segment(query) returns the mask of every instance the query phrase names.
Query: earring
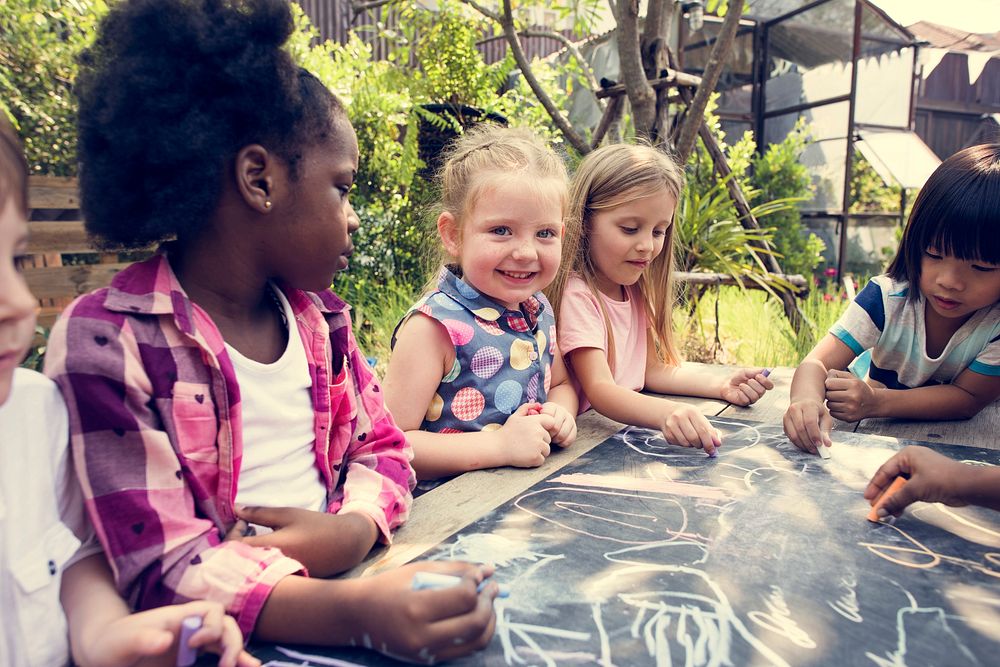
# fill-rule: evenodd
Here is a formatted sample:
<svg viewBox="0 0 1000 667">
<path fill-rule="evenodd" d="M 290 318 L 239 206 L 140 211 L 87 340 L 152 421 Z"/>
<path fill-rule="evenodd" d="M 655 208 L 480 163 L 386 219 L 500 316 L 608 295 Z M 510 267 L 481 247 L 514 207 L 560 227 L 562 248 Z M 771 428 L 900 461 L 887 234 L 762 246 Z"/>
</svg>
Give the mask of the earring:
<svg viewBox="0 0 1000 667">
<path fill-rule="evenodd" d="M 270 209 L 272 204 L 270 200 L 268 199 L 269 200 L 265 200 L 264 205 L 265 209 Z"/>
</svg>

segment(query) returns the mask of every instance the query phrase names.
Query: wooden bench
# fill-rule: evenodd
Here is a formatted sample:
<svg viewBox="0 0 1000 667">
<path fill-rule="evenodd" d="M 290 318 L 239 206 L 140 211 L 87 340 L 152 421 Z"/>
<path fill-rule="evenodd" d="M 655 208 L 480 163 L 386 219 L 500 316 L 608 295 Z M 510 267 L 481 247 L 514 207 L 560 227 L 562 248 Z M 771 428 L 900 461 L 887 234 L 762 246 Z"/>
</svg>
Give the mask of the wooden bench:
<svg viewBox="0 0 1000 667">
<path fill-rule="evenodd" d="M 119 253 L 100 252 L 88 239 L 79 209 L 78 185 L 76 179 L 33 175 L 29 180 L 29 203 L 30 207 L 28 256 L 24 273 L 29 288 L 39 301 L 40 308 L 38 322 L 41 326 L 50 327 L 60 313 L 75 297 L 109 284 L 114 275 L 131 263 L 120 261 Z"/>
</svg>

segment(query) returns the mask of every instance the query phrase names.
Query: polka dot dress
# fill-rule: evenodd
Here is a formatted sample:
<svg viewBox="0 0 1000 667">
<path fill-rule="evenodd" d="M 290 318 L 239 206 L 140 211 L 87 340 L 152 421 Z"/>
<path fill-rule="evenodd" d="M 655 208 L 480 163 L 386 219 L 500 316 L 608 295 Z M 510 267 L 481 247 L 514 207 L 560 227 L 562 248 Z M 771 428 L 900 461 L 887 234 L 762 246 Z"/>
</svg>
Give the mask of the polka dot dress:
<svg viewBox="0 0 1000 667">
<path fill-rule="evenodd" d="M 549 387 L 555 342 L 555 323 L 551 307 L 543 294 L 538 293 L 523 303 L 519 311 L 510 311 L 481 294 L 447 269 L 442 269 L 437 290 L 421 299 L 407 314 L 404 323 L 416 310 L 438 321 L 446 330 L 455 348 L 456 358 L 451 370 L 442 378 L 421 426 L 422 430 L 447 433 L 498 429 L 518 407 L 527 402 L 545 402 Z"/>
</svg>

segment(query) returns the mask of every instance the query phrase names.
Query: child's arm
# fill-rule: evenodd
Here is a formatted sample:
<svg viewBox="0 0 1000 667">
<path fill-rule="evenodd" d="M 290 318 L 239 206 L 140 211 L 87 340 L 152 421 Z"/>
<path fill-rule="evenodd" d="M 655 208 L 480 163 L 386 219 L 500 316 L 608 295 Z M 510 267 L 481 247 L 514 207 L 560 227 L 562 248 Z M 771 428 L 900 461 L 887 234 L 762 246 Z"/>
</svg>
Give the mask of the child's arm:
<svg viewBox="0 0 1000 667">
<path fill-rule="evenodd" d="M 477 594 L 477 586 L 493 573 L 491 567 L 454 562 L 427 561 L 414 563 L 370 577 L 336 580 L 320 580 L 297 576 L 286 577 L 276 586 L 261 613 L 254 638 L 264 641 L 345 646 L 370 647 L 384 654 L 410 661 L 428 664 L 454 659 L 485 647 L 493 635 L 495 620 L 493 601 L 499 590 L 496 583 L 487 582 Z M 461 576 L 462 583 L 452 588 L 412 591 L 412 579 L 417 572 L 435 572 Z"/>
<path fill-rule="evenodd" d="M 202 628 L 191 637 L 190 646 L 218 653 L 222 667 L 254 667 L 260 665 L 259 661 L 242 651 L 243 637 L 234 619 L 226 615 L 221 604 L 206 601 L 163 607 L 149 611 L 132 614 L 115 589 L 111 572 L 103 555 L 99 552 L 74 563 L 63 574 L 60 595 L 63 608 L 67 617 L 73 661 L 81 667 L 128 667 L 134 665 L 176 665 L 176 643 L 182 621 L 189 616 L 199 616 L 203 618 Z"/>
<path fill-rule="evenodd" d="M 431 479 L 463 473 L 472 470 L 510 465 L 524 467 L 540 465 L 549 454 L 551 437 L 546 427 L 552 421 L 548 415 L 528 415 L 528 405 L 522 405 L 498 430 L 450 434 L 421 431 L 420 427 L 443 377 L 451 368 L 454 358 L 454 348 L 444 329 L 432 319 L 415 312 L 400 328 L 386 373 L 384 386 L 386 402 L 396 421 L 405 432 L 414 452 L 413 466 L 419 479 Z"/>
<path fill-rule="evenodd" d="M 577 430 L 575 418 L 579 408 L 579 401 L 576 391 L 572 385 L 565 363 L 557 346 L 555 346 L 551 371 L 551 385 L 547 395 L 547 400 L 542 409 L 542 413 L 552 418 L 552 424 L 549 430 L 553 442 L 561 447 L 567 447 L 575 441 Z"/>
<path fill-rule="evenodd" d="M 588 399 L 596 410 L 607 417 L 623 423 L 661 430 L 668 442 L 682 446 L 702 448 L 711 455 L 720 443 L 718 434 L 705 417 L 692 407 L 662 398 L 642 394 L 616 384 L 608 363 L 606 353 L 600 348 L 582 347 L 571 351 L 568 355 L 574 373 Z"/>
<path fill-rule="evenodd" d="M 78 299 L 66 309 L 50 334 L 45 371 L 62 390 L 70 417 L 70 433 L 76 469 L 85 496 L 88 512 L 114 573 L 118 590 L 134 598 L 134 605 L 140 609 L 205 597 L 209 593 L 236 618 L 243 633 L 250 633 L 270 589 L 284 576 L 303 570 L 301 564 L 275 549 L 254 548 L 237 542 L 223 542 L 224 519 L 205 515 L 206 504 L 197 500 L 184 470 L 190 465 L 209 465 L 193 459 L 180 460 L 165 429 L 135 336 L 121 316 L 104 311 L 101 292 Z M 189 435 L 205 455 L 218 458 L 215 421 L 204 421 Z M 200 404 L 193 397 L 184 409 L 214 409 L 204 399 Z"/>
<path fill-rule="evenodd" d="M 686 365 L 669 366 L 661 362 L 655 352 L 655 346 L 651 334 L 647 334 L 647 365 L 645 373 L 645 389 L 664 394 L 695 396 L 722 400 L 740 406 L 748 406 L 755 402 L 768 390 L 773 389 L 773 383 L 763 373 L 764 369 L 742 369 L 727 377 L 718 377 Z"/>
<path fill-rule="evenodd" d="M 335 476 L 340 470 L 344 480 L 332 492 L 326 513 L 286 507 L 238 509 L 238 516 L 248 522 L 272 527 L 276 531 L 266 535 L 247 537 L 229 535 L 253 546 L 275 547 L 304 564 L 312 576 L 326 577 L 342 572 L 359 563 L 379 539 L 388 544 L 393 529 L 405 520 L 412 500 L 410 491 L 413 474 L 409 461 L 412 455 L 410 445 L 385 408 L 382 390 L 355 340 L 347 314 L 340 323 L 347 333 L 345 395 L 342 400 L 350 402 L 354 432 L 336 430 L 331 435 L 327 457 Z M 335 332 L 331 332 L 331 340 L 336 340 Z"/>
<path fill-rule="evenodd" d="M 815 455 L 819 446 L 832 444 L 829 434 L 832 424 L 830 413 L 825 404 L 825 384 L 829 369 L 843 370 L 857 356 L 850 347 L 832 334 L 826 334 L 795 370 L 790 389 L 790 404 L 783 418 L 784 431 L 794 445 Z"/>
<path fill-rule="evenodd" d="M 881 417 L 927 420 L 942 420 L 969 419 L 1000 396 L 1000 377 L 981 374 L 966 368 L 953 383 L 907 389 L 874 388 L 851 373 L 831 370 L 825 382 L 826 397 L 831 415 L 841 420 L 853 422 L 866 418 Z"/>
<path fill-rule="evenodd" d="M 879 468 L 865 490 L 864 497 L 873 504 L 880 494 L 896 477 L 903 476 L 908 477 L 908 482 L 898 491 L 890 497 L 879 511 L 880 516 L 894 515 L 899 516 L 908 505 L 916 501 L 939 502 L 950 506 L 979 505 L 1000 511 L 1000 468 L 964 464 L 920 446 L 908 446 L 897 453 Z"/>
</svg>

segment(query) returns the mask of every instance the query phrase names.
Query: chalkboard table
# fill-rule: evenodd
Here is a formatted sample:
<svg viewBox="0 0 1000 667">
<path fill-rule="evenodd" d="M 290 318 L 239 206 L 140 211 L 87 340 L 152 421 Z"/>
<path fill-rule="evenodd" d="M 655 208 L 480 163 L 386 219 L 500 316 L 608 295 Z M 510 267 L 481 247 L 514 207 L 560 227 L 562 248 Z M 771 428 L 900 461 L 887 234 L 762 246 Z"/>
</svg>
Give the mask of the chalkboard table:
<svg viewBox="0 0 1000 667">
<path fill-rule="evenodd" d="M 667 446 L 658 433 L 630 427 L 614 434 L 429 550 L 424 557 L 495 562 L 497 580 L 509 586 L 511 597 L 497 601 L 497 632 L 489 648 L 454 665 L 987 665 L 1000 663 L 1000 516 L 987 510 L 917 504 L 893 524 L 869 524 L 861 492 L 874 470 L 905 442 L 847 431 L 834 433 L 833 457 L 827 462 L 793 448 L 776 425 L 714 417 L 727 443 L 716 460 L 699 452 Z M 966 447 L 931 445 L 949 456 L 985 465 L 1000 465 L 1000 452 Z M 396 664 L 366 651 L 326 651 L 322 654 L 357 664 Z M 266 646 L 257 655 L 299 664 Z"/>
</svg>

